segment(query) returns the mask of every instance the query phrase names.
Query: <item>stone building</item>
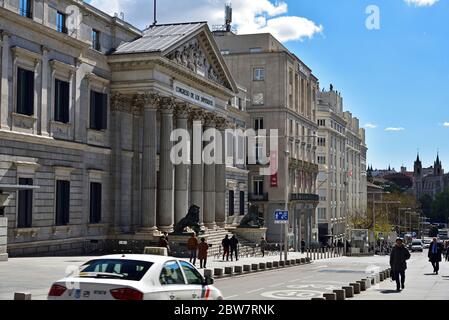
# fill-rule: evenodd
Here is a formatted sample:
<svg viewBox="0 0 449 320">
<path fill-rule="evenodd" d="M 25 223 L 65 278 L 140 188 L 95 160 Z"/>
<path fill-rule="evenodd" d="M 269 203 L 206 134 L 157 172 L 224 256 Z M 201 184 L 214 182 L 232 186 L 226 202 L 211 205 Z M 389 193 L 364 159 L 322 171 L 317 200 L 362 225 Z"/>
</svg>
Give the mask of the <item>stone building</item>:
<svg viewBox="0 0 449 320">
<path fill-rule="evenodd" d="M 272 242 L 279 242 L 280 227 L 274 223 L 274 214 L 276 210 L 285 208 L 286 201 L 290 212 L 290 243 L 297 248 L 302 238 L 308 243 L 317 241 L 317 230 L 316 208 L 319 199 L 316 190 L 316 180 L 318 169 L 316 162 L 316 134 L 317 130 L 316 113 L 317 92 L 319 88 L 318 81 L 309 67 L 270 34 L 238 35 L 228 31 L 216 31 L 214 35 L 234 78 L 248 90 L 248 101 L 247 110 L 251 117 L 251 127 L 256 131 L 277 129 L 279 136 L 279 152 L 276 156 L 279 164 L 278 173 L 271 175 L 260 175 L 261 165 L 250 165 L 249 183 L 250 193 L 249 202 L 258 205 L 268 228 L 267 239 Z M 264 151 L 259 139 L 255 153 L 258 160 Z"/>
<path fill-rule="evenodd" d="M 319 127 L 318 132 L 318 147 L 317 154 L 320 171 L 318 178 L 318 191 L 320 198 L 318 209 L 318 216 L 320 240 L 323 243 L 339 240 L 345 237 L 348 221 L 348 215 L 365 214 L 367 206 L 367 190 L 366 161 L 367 149 L 365 141 L 365 132 L 363 128 L 359 128 L 359 120 L 350 113 L 344 110 L 343 98 L 339 92 L 335 91 L 331 85 L 330 91 L 321 91 L 318 96 L 318 102 L 317 119 Z"/>
<path fill-rule="evenodd" d="M 420 159 L 419 154 L 414 164 L 413 181 L 413 191 L 417 199 L 421 199 L 424 195 L 428 195 L 434 199 L 438 193 L 443 192 L 445 188 L 449 187 L 449 174 L 445 174 L 439 155 L 437 155 L 436 162 L 435 160 L 434 165 L 428 168 L 423 168 L 422 162 Z"/>
<path fill-rule="evenodd" d="M 111 17 L 80 0 L 51 1 L 9 0 L 0 2 L 1 69 L 0 102 L 0 185 L 32 185 L 35 189 L 22 190 L 12 194 L 7 201 L 3 214 L 8 220 L 8 250 L 11 256 L 81 253 L 87 243 L 116 239 L 152 240 L 161 231 L 171 231 L 175 222 L 185 216 L 191 204 L 201 207 L 201 222 L 210 231 L 236 224 L 245 213 L 248 194 L 246 167 L 233 165 L 200 163 L 174 165 L 170 160 L 172 130 L 179 128 L 202 134 L 207 128 L 219 128 L 221 136 L 227 128 L 246 127 L 248 116 L 245 112 L 245 89 L 239 91 L 205 22 L 152 26 L 142 31 L 115 17 Z M 190 158 L 201 155 L 201 144 L 191 150 Z"/>
</svg>

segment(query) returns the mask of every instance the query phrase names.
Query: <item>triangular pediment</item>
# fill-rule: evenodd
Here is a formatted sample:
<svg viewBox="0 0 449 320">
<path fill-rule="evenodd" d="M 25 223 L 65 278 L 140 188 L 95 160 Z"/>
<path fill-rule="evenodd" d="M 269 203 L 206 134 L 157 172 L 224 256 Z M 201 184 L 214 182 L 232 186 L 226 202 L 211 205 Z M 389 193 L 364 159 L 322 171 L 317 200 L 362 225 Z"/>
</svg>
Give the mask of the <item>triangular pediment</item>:
<svg viewBox="0 0 449 320">
<path fill-rule="evenodd" d="M 193 73 L 228 89 L 234 92 L 236 91 L 236 86 L 233 80 L 221 54 L 210 33 L 207 29 L 203 29 L 198 33 L 187 39 L 183 39 L 183 42 L 177 44 L 168 50 L 166 52 L 165 56 L 170 60 L 178 65 L 186 68 Z"/>
</svg>

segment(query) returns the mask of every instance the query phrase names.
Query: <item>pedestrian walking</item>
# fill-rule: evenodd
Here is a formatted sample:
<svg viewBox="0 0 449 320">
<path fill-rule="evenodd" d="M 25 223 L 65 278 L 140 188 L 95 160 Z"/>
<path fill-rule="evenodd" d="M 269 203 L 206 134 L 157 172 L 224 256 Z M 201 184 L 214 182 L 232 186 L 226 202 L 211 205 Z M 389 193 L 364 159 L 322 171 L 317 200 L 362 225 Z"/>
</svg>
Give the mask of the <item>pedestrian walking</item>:
<svg viewBox="0 0 449 320">
<path fill-rule="evenodd" d="M 268 243 L 267 242 L 263 236 L 261 239 L 260 245 L 261 253 L 262 253 L 262 257 L 266 256 L 265 255 L 265 250 Z"/>
<path fill-rule="evenodd" d="M 166 248 L 167 250 L 167 254 L 169 254 L 170 250 L 168 239 L 167 237 L 163 236 L 162 235 L 159 239 L 159 243 L 158 246 L 162 248 Z"/>
<path fill-rule="evenodd" d="M 430 261 L 432 265 L 434 270 L 433 272 L 438 275 L 439 269 L 439 264 L 442 260 L 442 253 L 443 249 L 440 243 L 439 244 L 437 238 L 433 238 L 433 240 L 431 244 L 430 245 L 428 253 L 429 263 Z"/>
<path fill-rule="evenodd" d="M 239 242 L 236 236 L 234 234 L 229 241 L 230 241 L 230 251 L 231 261 L 233 261 L 233 256 L 235 253 L 235 258 L 237 262 L 238 260 L 238 246 Z"/>
<path fill-rule="evenodd" d="M 206 240 L 204 237 L 200 239 L 200 243 L 198 245 L 198 258 L 200 262 L 200 269 L 205 268 L 206 268 L 207 260 L 209 245 L 206 241 Z"/>
<path fill-rule="evenodd" d="M 226 256 L 226 261 L 229 261 L 230 247 L 230 240 L 228 235 L 227 234 L 223 240 L 222 239 L 223 256 L 223 262 L 225 259 Z"/>
<path fill-rule="evenodd" d="M 409 250 L 405 247 L 401 238 L 396 239 L 396 243 L 391 252 L 390 259 L 390 264 L 392 271 L 393 278 L 396 282 L 397 287 L 397 291 L 400 291 L 405 288 L 405 271 L 407 268 L 407 260 L 410 259 L 410 254 Z"/>
<path fill-rule="evenodd" d="M 449 241 L 446 241 L 447 246 L 445 252 L 445 256 L 446 262 L 449 261 Z"/>
<path fill-rule="evenodd" d="M 304 253 L 305 252 L 306 244 L 305 240 L 303 238 L 301 241 L 301 253 Z"/>
<path fill-rule="evenodd" d="M 195 233 L 193 233 L 190 238 L 189 238 L 187 243 L 187 247 L 190 253 L 190 264 L 191 262 L 194 266 L 196 264 L 198 245 L 198 240 Z"/>
</svg>

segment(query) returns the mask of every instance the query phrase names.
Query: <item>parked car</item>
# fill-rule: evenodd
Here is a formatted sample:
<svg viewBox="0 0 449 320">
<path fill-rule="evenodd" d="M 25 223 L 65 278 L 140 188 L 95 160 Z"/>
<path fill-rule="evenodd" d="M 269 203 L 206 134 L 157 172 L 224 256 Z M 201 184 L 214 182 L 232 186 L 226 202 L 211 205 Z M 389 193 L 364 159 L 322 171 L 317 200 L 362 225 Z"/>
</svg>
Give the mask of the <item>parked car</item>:
<svg viewBox="0 0 449 320">
<path fill-rule="evenodd" d="M 222 300 L 223 296 L 219 290 L 213 286 L 213 278 L 204 278 L 194 266 L 187 262 L 173 257 L 154 255 L 112 255 L 100 257 L 89 261 L 80 267 L 79 273 L 73 274 L 54 283 L 51 288 L 48 295 L 48 300 Z"/>
<path fill-rule="evenodd" d="M 414 239 L 411 244 L 410 249 L 413 252 L 423 252 L 424 248 L 424 245 L 422 240 L 418 239 Z"/>
</svg>

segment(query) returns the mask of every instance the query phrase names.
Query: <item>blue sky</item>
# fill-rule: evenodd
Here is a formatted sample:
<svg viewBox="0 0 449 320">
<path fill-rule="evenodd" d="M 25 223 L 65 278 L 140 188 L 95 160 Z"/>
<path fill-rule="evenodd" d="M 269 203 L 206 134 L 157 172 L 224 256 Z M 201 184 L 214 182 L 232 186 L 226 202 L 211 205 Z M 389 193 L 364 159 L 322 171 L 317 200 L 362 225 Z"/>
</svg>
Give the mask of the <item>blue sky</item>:
<svg viewBox="0 0 449 320">
<path fill-rule="evenodd" d="M 430 3 L 429 7 L 406 4 L 406 0 L 232 0 L 234 11 L 234 21 L 241 33 L 257 31 L 274 33 L 314 71 L 322 86 L 328 88 L 330 82 L 343 95 L 346 108 L 361 120 L 361 125 L 372 124 L 377 128 L 367 128 L 368 163 L 378 168 L 385 168 L 389 165 L 397 169 L 404 164 L 411 170 L 418 148 L 425 166 L 433 165 L 438 149 L 444 165 L 449 170 L 449 126 L 445 127 L 444 123 L 449 124 L 449 25 L 447 21 L 449 14 L 449 0 L 407 0 L 413 2 Z M 223 16 L 223 7 L 226 0 L 173 0 L 158 2 L 158 19 L 159 23 L 209 20 L 211 25 L 221 23 Z M 111 14 L 123 11 L 127 20 L 142 29 L 152 21 L 152 0 L 90 0 L 92 4 Z M 376 5 L 380 10 L 380 30 L 369 30 L 364 26 L 368 16 L 365 12 L 368 5 Z M 396 128 L 401 131 L 386 131 L 387 128 Z"/>
</svg>

